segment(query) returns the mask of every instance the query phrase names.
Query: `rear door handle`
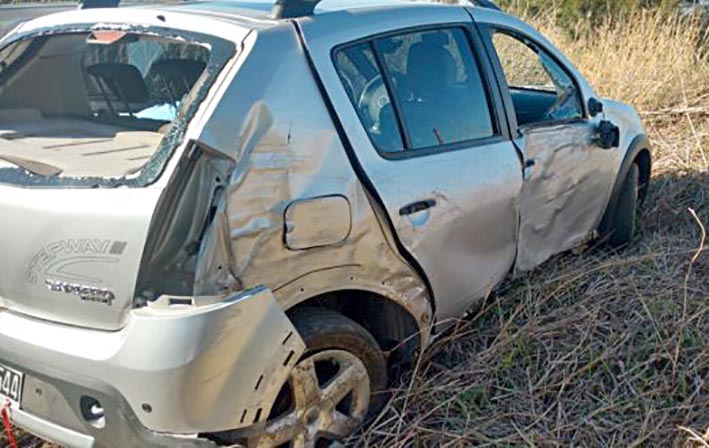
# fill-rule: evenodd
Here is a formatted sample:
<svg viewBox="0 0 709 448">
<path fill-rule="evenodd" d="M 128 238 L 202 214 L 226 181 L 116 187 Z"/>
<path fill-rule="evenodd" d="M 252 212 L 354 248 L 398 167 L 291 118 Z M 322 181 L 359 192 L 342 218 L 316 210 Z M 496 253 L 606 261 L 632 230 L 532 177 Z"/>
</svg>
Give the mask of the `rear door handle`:
<svg viewBox="0 0 709 448">
<path fill-rule="evenodd" d="M 432 199 L 428 199 L 426 200 L 418 201 L 403 207 L 399 210 L 399 214 L 402 216 L 414 214 L 422 211 L 427 210 L 436 206 L 436 200 Z"/>
<path fill-rule="evenodd" d="M 532 176 L 533 172 L 533 168 L 535 167 L 536 163 L 537 162 L 533 159 L 527 159 L 525 162 L 524 166 L 523 175 L 524 179 L 528 179 Z"/>
</svg>

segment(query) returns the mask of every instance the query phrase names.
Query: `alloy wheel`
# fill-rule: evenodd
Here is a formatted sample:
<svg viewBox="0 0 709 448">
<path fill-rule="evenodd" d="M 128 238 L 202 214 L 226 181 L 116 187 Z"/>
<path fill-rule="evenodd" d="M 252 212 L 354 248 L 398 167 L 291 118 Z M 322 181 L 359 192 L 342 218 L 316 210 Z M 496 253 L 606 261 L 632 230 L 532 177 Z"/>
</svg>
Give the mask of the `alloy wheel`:
<svg viewBox="0 0 709 448">
<path fill-rule="evenodd" d="M 288 381 L 283 387 L 271 411 L 264 430 L 248 445 L 260 448 L 316 448 L 341 446 L 341 441 L 350 434 L 363 423 L 369 407 L 370 391 L 370 381 L 367 369 L 363 362 L 352 353 L 342 350 L 327 350 L 310 355 L 303 359 L 293 368 Z"/>
</svg>

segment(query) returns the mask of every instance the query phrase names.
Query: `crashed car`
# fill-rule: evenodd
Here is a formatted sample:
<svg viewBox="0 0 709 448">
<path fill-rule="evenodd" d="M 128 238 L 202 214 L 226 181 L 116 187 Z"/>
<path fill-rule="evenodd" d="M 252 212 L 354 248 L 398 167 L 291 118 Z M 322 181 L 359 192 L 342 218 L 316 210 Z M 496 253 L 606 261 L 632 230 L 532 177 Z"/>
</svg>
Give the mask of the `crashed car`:
<svg viewBox="0 0 709 448">
<path fill-rule="evenodd" d="M 223 2 L 214 0 L 162 6 L 68 11 L 24 22 L 0 42 L 0 395 L 14 425 L 67 447 L 335 446 L 382 409 L 391 381 L 437 336 L 509 276 L 529 271 L 556 254 L 597 240 L 620 247 L 633 239 L 638 208 L 646 195 L 651 165 L 650 147 L 640 120 L 632 107 L 599 97 L 564 55 L 534 29 L 490 4 L 446 5 L 407 1 L 331 1 Z"/>
</svg>

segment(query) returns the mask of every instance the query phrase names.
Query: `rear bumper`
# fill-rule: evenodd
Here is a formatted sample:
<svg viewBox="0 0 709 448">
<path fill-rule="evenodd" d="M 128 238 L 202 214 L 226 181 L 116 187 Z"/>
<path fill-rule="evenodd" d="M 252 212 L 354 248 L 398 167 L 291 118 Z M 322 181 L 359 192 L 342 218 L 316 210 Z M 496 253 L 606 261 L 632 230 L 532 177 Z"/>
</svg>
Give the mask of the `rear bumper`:
<svg viewBox="0 0 709 448">
<path fill-rule="evenodd" d="M 117 332 L 98 331 L 60 325 L 36 320 L 4 311 L 0 311 L 0 362 L 25 373 L 21 407 L 12 411 L 11 418 L 19 426 L 46 439 L 71 447 L 213 446 L 209 441 L 199 438 L 198 434 L 247 427 L 265 417 L 290 369 L 304 351 L 304 343 L 269 291 L 260 288 L 241 293 L 222 301 L 205 298 L 194 300 L 202 306 L 173 305 L 169 298 L 164 298 L 149 307 L 132 311 L 125 328 Z M 81 403 L 88 399 L 98 401 L 104 410 L 104 420 L 87 419 Z"/>
<path fill-rule="evenodd" d="M 26 430 L 47 440 L 51 440 L 64 446 L 69 446 L 75 448 L 92 448 L 96 445 L 94 437 L 80 433 L 53 423 L 49 421 L 39 418 L 21 410 L 14 410 L 12 413 L 13 422 Z"/>
<path fill-rule="evenodd" d="M 29 432 L 43 439 L 57 444 L 64 447 L 73 448 L 124 447 L 157 447 L 166 448 L 170 447 L 187 448 L 215 448 L 216 444 L 207 439 L 196 436 L 181 436 L 174 434 L 155 433 L 142 428 L 125 428 L 122 432 L 124 439 L 116 440 L 110 434 L 94 435 L 86 434 L 60 425 L 21 410 L 13 410 L 12 415 L 13 423 Z"/>
</svg>

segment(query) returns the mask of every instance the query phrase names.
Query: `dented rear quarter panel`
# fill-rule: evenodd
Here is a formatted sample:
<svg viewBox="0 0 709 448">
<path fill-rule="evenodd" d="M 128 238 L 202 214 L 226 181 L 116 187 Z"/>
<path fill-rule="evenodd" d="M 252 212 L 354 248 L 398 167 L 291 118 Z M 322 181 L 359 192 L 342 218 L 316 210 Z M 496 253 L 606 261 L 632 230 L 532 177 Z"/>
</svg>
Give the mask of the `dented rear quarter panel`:
<svg viewBox="0 0 709 448">
<path fill-rule="evenodd" d="M 390 231 L 380 220 L 372 202 L 350 163 L 308 66 L 295 29 L 289 23 L 253 34 L 246 41 L 248 57 L 244 58 L 199 139 L 201 143 L 217 150 L 232 158 L 234 164 L 223 199 L 199 255 L 196 294 L 206 293 L 215 283 L 236 289 L 251 285 L 264 284 L 272 290 L 284 308 L 290 308 L 308 299 L 335 291 L 352 290 L 376 293 L 403 306 L 423 328 L 431 319 L 431 309 L 425 283 L 397 252 Z M 310 228 L 294 248 L 288 245 L 289 233 L 306 226 Z M 308 216 L 288 212 L 292 207 L 308 203 Z"/>
</svg>

